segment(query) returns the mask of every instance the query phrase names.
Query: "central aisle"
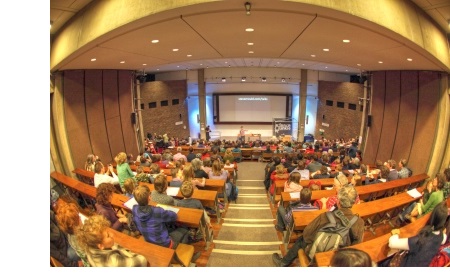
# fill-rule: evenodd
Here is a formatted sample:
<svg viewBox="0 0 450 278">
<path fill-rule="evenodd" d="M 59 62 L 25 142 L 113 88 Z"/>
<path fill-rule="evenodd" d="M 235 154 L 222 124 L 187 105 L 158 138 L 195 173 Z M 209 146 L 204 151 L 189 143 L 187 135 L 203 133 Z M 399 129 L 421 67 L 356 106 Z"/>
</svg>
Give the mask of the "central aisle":
<svg viewBox="0 0 450 278">
<path fill-rule="evenodd" d="M 257 162 L 242 162 L 238 164 L 238 178 L 237 185 L 239 189 L 239 193 L 237 203 L 230 203 L 223 219 L 222 226 L 216 239 L 214 239 L 214 246 L 206 266 L 210 267 L 273 267 L 272 254 L 275 252 L 281 253 L 279 248 L 282 243 L 278 238 L 277 233 L 274 227 L 274 220 L 263 183 L 264 175 L 264 167 L 267 163 Z"/>
</svg>

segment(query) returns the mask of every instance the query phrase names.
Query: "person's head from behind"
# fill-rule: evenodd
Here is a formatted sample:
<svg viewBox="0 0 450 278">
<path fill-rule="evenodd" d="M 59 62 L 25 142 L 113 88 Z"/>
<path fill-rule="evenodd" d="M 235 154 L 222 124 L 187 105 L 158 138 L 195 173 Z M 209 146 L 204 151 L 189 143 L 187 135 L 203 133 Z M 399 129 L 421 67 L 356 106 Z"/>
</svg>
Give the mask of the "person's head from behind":
<svg viewBox="0 0 450 278">
<path fill-rule="evenodd" d="M 150 166 L 151 175 L 152 174 L 159 174 L 161 169 L 160 168 L 159 164 L 152 163 Z"/>
<path fill-rule="evenodd" d="M 387 179 L 389 175 L 390 171 L 390 170 L 387 166 L 383 165 L 382 164 L 380 171 L 380 177 L 383 179 Z"/>
<path fill-rule="evenodd" d="M 150 190 L 147 186 L 141 185 L 139 186 L 137 186 L 133 192 L 134 197 L 136 201 L 140 206 L 144 206 L 148 205 L 149 201 L 150 194 Z"/>
<path fill-rule="evenodd" d="M 443 230 L 445 227 L 446 222 L 448 214 L 448 209 L 446 201 L 445 200 L 436 205 L 436 206 L 433 210 L 427 223 L 427 225 L 431 226 L 433 231 Z"/>
<path fill-rule="evenodd" d="M 102 163 L 103 162 L 99 162 L 99 161 L 95 163 L 94 170 L 95 173 L 100 174 L 104 173 L 104 167 Z"/>
<path fill-rule="evenodd" d="M 362 184 L 362 177 L 360 175 L 356 174 L 354 174 L 352 178 L 352 179 L 351 183 L 355 186 L 361 186 Z"/>
<path fill-rule="evenodd" d="M 166 191 L 167 187 L 167 179 L 165 175 L 159 174 L 161 175 L 156 176 L 154 182 L 154 187 L 156 191 L 160 193 L 164 193 Z"/>
<path fill-rule="evenodd" d="M 98 186 L 96 194 L 96 202 L 102 205 L 109 205 L 111 201 L 113 194 L 115 190 L 113 185 L 109 183 L 102 183 Z"/>
<path fill-rule="evenodd" d="M 129 178 L 124 181 L 123 186 L 125 190 L 126 193 L 131 194 L 132 194 L 134 190 L 137 185 L 135 179 L 131 178 Z"/>
<path fill-rule="evenodd" d="M 298 163 L 297 168 L 300 170 L 304 170 L 305 168 L 305 162 L 303 160 L 299 160 Z"/>
<path fill-rule="evenodd" d="M 276 166 L 276 174 L 280 175 L 285 173 L 285 169 L 284 165 L 280 164 Z"/>
<path fill-rule="evenodd" d="M 328 169 L 327 166 L 325 166 L 323 165 L 320 170 L 320 172 L 323 176 L 323 174 L 327 174 L 328 173 Z"/>
<path fill-rule="evenodd" d="M 114 240 L 113 233 L 109 232 L 108 227 L 110 227 L 110 222 L 102 215 L 93 215 L 85 220 L 83 225 L 82 225 L 77 233 L 77 240 L 81 246 L 90 248 L 94 249 L 98 249 L 102 250 L 111 248 L 114 244 Z"/>
<path fill-rule="evenodd" d="M 294 182 L 292 183 L 300 184 L 301 176 L 302 175 L 298 172 L 291 172 L 289 176 L 289 182 Z"/>
<path fill-rule="evenodd" d="M 337 191 L 344 186 L 348 184 L 348 179 L 343 173 L 339 173 L 333 180 L 333 183 L 334 187 Z"/>
<path fill-rule="evenodd" d="M 192 165 L 188 165 L 183 168 L 183 180 L 190 180 L 194 178 L 195 176 L 194 171 Z"/>
<path fill-rule="evenodd" d="M 144 173 L 144 167 L 142 166 L 138 166 L 136 170 L 136 173 L 139 174 Z"/>
<path fill-rule="evenodd" d="M 197 158 L 195 158 L 191 161 L 191 165 L 194 171 L 200 170 L 202 166 L 202 162 L 201 159 Z"/>
<path fill-rule="evenodd" d="M 194 192 L 194 187 L 191 181 L 186 181 L 182 183 L 180 190 L 181 193 L 184 198 L 191 198 Z"/>
<path fill-rule="evenodd" d="M 351 208 L 354 204 L 356 200 L 357 196 L 357 192 L 354 186 L 350 184 L 346 184 L 340 188 L 337 195 L 338 201 L 338 206 L 341 208 Z"/>
<path fill-rule="evenodd" d="M 369 255 L 364 251 L 354 248 L 348 247 L 350 248 L 345 248 L 336 250 L 330 262 L 330 267 L 372 267 L 373 265 L 372 261 Z"/>
<path fill-rule="evenodd" d="M 121 152 L 116 155 L 115 160 L 118 165 L 120 165 L 126 162 L 127 160 L 127 154 L 125 152 Z"/>
<path fill-rule="evenodd" d="M 225 164 L 228 166 L 230 166 L 230 160 L 226 160 Z"/>
<path fill-rule="evenodd" d="M 367 165 L 365 164 L 361 164 L 360 169 L 360 171 L 362 174 L 365 173 L 363 174 L 367 173 Z"/>
<path fill-rule="evenodd" d="M 403 158 L 399 160 L 398 165 L 398 166 L 400 169 L 407 166 L 407 160 L 404 158 Z"/>
<path fill-rule="evenodd" d="M 300 202 L 303 204 L 309 204 L 311 203 L 312 191 L 309 187 L 305 187 L 301 190 L 300 195 Z"/>
<path fill-rule="evenodd" d="M 63 203 L 58 206 L 56 213 L 56 219 L 62 231 L 66 233 L 71 235 L 75 234 L 76 230 L 80 227 L 81 223 L 79 214 L 79 210 L 77 204 L 73 203 Z"/>
<path fill-rule="evenodd" d="M 143 164 L 147 162 L 147 158 L 145 156 L 141 155 L 140 159 L 140 163 Z"/>
</svg>

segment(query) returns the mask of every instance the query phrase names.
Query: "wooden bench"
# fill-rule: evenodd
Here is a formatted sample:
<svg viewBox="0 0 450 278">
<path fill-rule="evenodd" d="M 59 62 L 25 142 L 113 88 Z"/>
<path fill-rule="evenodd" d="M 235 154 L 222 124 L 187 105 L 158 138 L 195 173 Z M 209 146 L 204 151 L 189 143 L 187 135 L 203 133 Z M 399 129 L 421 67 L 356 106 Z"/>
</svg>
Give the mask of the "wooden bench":
<svg viewBox="0 0 450 278">
<path fill-rule="evenodd" d="M 380 198 L 387 197 L 403 192 L 409 189 L 419 187 L 429 176 L 425 173 L 415 175 L 407 178 L 399 179 L 391 181 L 384 183 L 373 184 L 365 186 L 359 186 L 355 187 L 357 191 L 361 201 L 372 201 Z M 327 198 L 332 196 L 336 194 L 336 192 L 333 188 L 333 190 L 326 190 L 312 191 L 312 196 L 311 200 L 313 202 L 322 198 Z M 282 204 L 286 207 L 290 201 L 298 200 L 298 198 L 293 199 L 289 192 L 281 192 L 281 198 Z"/>
<path fill-rule="evenodd" d="M 226 181 L 225 180 L 215 179 L 205 179 L 205 185 L 203 188 L 203 189 L 217 191 L 218 195 L 219 193 L 223 193 L 223 198 L 224 202 L 227 203 L 228 203 L 227 195 L 225 189 L 225 185 Z M 218 198 L 221 199 L 222 199 L 222 198 Z"/>
<path fill-rule="evenodd" d="M 375 226 L 380 223 L 387 221 L 393 228 L 394 226 L 390 221 L 400 212 L 411 203 L 419 199 L 411 197 L 407 192 L 403 192 L 396 195 L 368 202 L 357 204 L 352 207 L 352 211 L 363 219 L 365 223 L 365 229 L 369 229 L 375 235 Z M 283 241 L 286 247 L 289 244 L 291 235 L 294 230 L 301 231 L 313 220 L 319 215 L 325 211 L 323 210 L 319 210 L 315 211 L 311 211 L 293 212 L 293 220 L 287 229 L 284 233 Z M 424 189 L 424 185 L 416 189 L 421 193 Z"/>
<path fill-rule="evenodd" d="M 200 201 L 204 207 L 210 207 L 215 208 L 218 223 L 220 223 L 221 215 L 221 213 L 218 204 L 217 191 L 212 190 L 196 189 L 195 188 L 192 198 Z M 151 191 L 155 190 L 154 185 L 154 184 L 143 182 L 139 182 L 139 185 L 147 186 Z M 184 198 L 180 191 L 178 191 L 177 195 L 172 197 L 179 199 L 183 199 Z"/>
<path fill-rule="evenodd" d="M 208 226 L 202 210 L 182 207 L 177 207 L 179 210 L 177 214 L 177 223 L 181 225 L 193 228 L 201 228 L 206 244 L 206 249 L 208 248 L 213 239 L 212 232 Z M 54 171 L 50 175 L 55 182 L 63 186 L 63 188 L 69 188 L 68 194 L 71 195 L 71 192 L 75 191 L 92 199 L 95 200 L 96 196 L 96 188 L 90 185 L 84 183 L 58 172 Z M 120 194 L 113 193 L 113 196 L 111 202 L 112 206 L 119 210 L 124 210 L 131 213 L 131 210 L 123 204 L 129 200 L 127 196 Z M 157 204 L 151 201 L 149 205 L 156 206 Z"/>
<path fill-rule="evenodd" d="M 367 252 L 371 258 L 374 262 L 378 263 L 382 261 L 390 256 L 390 249 L 388 245 L 391 233 L 387 233 L 382 235 L 371 240 L 365 241 L 361 243 L 350 246 L 352 247 Z M 401 238 L 405 238 L 410 237 L 417 235 L 420 230 L 425 226 L 431 214 L 430 212 L 422 217 L 418 218 L 416 221 L 404 226 L 400 230 L 400 234 Z M 317 266 L 323 267 L 327 267 L 330 265 L 331 259 L 334 254 L 334 251 L 329 251 L 315 254 L 315 259 Z"/>
</svg>

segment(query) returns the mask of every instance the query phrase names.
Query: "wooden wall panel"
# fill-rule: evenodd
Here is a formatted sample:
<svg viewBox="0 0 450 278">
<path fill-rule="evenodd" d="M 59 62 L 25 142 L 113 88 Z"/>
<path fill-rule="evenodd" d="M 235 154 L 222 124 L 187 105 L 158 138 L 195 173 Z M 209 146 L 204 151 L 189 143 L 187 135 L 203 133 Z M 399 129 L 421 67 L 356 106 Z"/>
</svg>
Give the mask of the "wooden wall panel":
<svg viewBox="0 0 450 278">
<path fill-rule="evenodd" d="M 120 111 L 120 117 L 122 126 L 123 138 L 125 145 L 125 152 L 133 154 L 135 158 L 139 154 L 136 137 L 136 132 L 135 130 L 136 126 L 131 124 L 131 114 L 133 111 L 132 104 L 133 100 L 132 87 L 132 71 L 119 71 L 118 76 L 119 107 Z"/>
<path fill-rule="evenodd" d="M 404 158 L 409 161 L 415 127 L 416 129 L 416 122 L 418 106 L 418 71 L 401 71 L 401 87 L 400 106 L 398 123 L 397 128 L 397 134 L 392 155 L 392 158 L 398 162 L 399 161 Z"/>
<path fill-rule="evenodd" d="M 372 98 L 371 108 L 368 115 L 372 115 L 372 122 L 371 127 L 368 128 L 367 143 L 363 155 L 363 161 L 368 164 L 374 164 L 376 160 L 377 155 L 379 146 L 383 120 L 384 112 L 385 94 L 386 86 L 385 88 L 386 78 L 384 70 L 383 72 L 374 72 L 372 76 L 372 93 L 371 100 Z"/>
<path fill-rule="evenodd" d="M 409 165 L 415 173 L 419 173 L 426 172 L 428 168 L 428 164 L 430 163 L 432 147 L 435 143 L 435 138 L 437 130 L 438 116 L 439 83 L 439 77 L 437 72 L 421 71 L 419 74 L 419 96 L 418 101 L 419 107 L 417 115 L 416 128 L 415 130 Z"/>
<path fill-rule="evenodd" d="M 66 71 L 64 74 L 64 86 L 63 90 L 64 98 L 64 110 L 69 143 L 74 166 L 76 167 L 84 167 L 84 165 L 87 155 L 93 152 L 88 135 L 88 128 L 86 118 L 84 90 L 84 70 L 76 70 L 74 71 Z"/>
<path fill-rule="evenodd" d="M 89 131 L 89 136 L 93 151 L 103 161 L 109 162 L 110 156 L 110 152 L 109 143 L 106 130 L 102 92 L 103 91 L 102 72 L 101 70 L 87 70 L 85 73 L 85 91 L 86 109 L 86 113 Z"/>
<path fill-rule="evenodd" d="M 392 158 L 392 154 L 394 143 L 397 133 L 397 127 L 398 117 L 400 102 L 400 71 L 390 71 L 386 73 L 386 94 L 384 108 L 384 115 L 382 124 L 382 128 L 380 137 L 380 141 L 377 156 L 377 160 L 386 161 Z"/>
<path fill-rule="evenodd" d="M 103 70 L 103 98 L 105 113 L 105 117 L 107 133 L 111 155 L 108 161 L 112 161 L 117 154 L 125 150 L 125 145 L 122 134 L 122 129 L 120 119 L 119 101 L 118 84 L 118 72 L 115 70 Z"/>
</svg>

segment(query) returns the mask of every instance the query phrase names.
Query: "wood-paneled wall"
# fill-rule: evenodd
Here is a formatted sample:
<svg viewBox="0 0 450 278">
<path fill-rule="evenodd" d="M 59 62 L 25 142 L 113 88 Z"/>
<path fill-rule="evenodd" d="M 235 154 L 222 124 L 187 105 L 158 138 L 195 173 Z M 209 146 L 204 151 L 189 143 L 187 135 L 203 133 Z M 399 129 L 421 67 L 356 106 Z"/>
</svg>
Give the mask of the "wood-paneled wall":
<svg viewBox="0 0 450 278">
<path fill-rule="evenodd" d="M 63 159 L 72 160 L 69 164 L 78 167 L 83 167 L 88 154 L 93 153 L 99 156 L 103 162 L 108 163 L 120 152 L 132 153 L 134 155 L 139 154 L 135 131 L 130 116 L 133 111 L 132 76 L 132 71 L 106 70 L 71 70 L 55 76 L 60 81 L 55 84 L 63 84 L 55 92 L 60 93 L 63 99 L 63 114 L 64 122 L 64 129 L 59 128 L 57 132 L 66 132 L 69 149 L 62 152 L 66 154 Z"/>
<path fill-rule="evenodd" d="M 372 73 L 372 101 L 370 113 L 372 117 L 372 124 L 368 131 L 366 148 L 364 154 L 364 162 L 373 163 L 377 160 L 386 161 L 391 158 L 397 161 L 403 158 L 408 159 L 408 164 L 415 173 L 427 171 L 432 158 L 432 151 L 436 138 L 439 118 L 438 114 L 440 91 L 440 76 L 438 72 L 422 71 L 381 71 Z"/>
</svg>

